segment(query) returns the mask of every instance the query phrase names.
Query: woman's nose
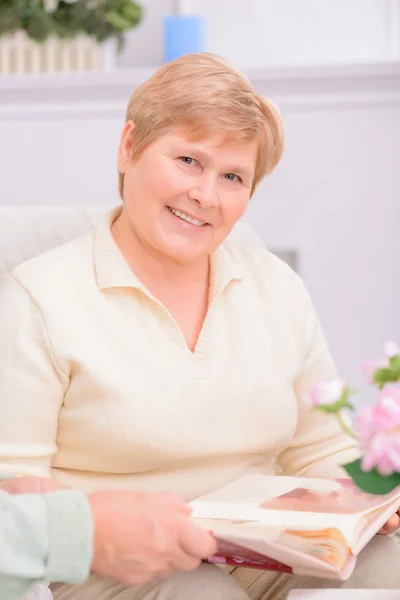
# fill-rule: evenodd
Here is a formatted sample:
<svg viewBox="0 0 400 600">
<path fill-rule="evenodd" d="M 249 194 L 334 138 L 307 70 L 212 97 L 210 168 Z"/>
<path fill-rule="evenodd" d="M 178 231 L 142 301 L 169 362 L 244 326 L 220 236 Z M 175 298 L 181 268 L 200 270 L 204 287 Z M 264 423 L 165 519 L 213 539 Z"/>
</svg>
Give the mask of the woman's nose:
<svg viewBox="0 0 400 600">
<path fill-rule="evenodd" d="M 216 206 L 218 202 L 216 183 L 213 177 L 203 177 L 197 181 L 195 186 L 190 190 L 189 194 L 190 198 L 197 201 L 203 208 Z"/>
</svg>

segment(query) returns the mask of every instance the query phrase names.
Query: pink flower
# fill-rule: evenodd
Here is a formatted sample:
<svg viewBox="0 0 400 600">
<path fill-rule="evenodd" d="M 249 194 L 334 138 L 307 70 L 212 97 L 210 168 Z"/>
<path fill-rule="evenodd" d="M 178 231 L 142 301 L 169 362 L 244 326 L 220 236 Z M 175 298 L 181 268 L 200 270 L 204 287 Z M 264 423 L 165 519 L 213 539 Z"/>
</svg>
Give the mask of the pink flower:
<svg viewBox="0 0 400 600">
<path fill-rule="evenodd" d="M 362 408 L 355 422 L 354 426 L 360 437 L 360 443 L 363 454 L 361 467 L 363 471 L 371 471 L 375 466 L 380 475 L 388 475 L 394 472 L 400 472 L 400 385 L 391 384 L 386 386 L 382 391 L 379 399 L 375 406 Z"/>
<path fill-rule="evenodd" d="M 345 382 L 338 378 L 326 382 L 322 382 L 313 388 L 306 400 L 309 403 L 314 407 L 322 405 L 328 405 L 336 403 L 341 397 L 345 388 Z"/>
</svg>

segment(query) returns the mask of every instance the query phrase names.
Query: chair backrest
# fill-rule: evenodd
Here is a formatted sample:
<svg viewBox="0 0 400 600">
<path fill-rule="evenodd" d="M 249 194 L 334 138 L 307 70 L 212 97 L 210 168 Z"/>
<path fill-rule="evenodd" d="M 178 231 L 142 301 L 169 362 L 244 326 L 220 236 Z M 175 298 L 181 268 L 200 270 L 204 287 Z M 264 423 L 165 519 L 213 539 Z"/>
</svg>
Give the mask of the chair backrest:
<svg viewBox="0 0 400 600">
<path fill-rule="evenodd" d="M 0 206 L 0 289 L 7 274 L 24 261 L 57 246 L 67 242 L 81 235 L 91 229 L 102 217 L 109 208 L 104 206 L 84 207 L 22 207 Z M 264 247 L 263 243 L 251 227 L 241 221 L 235 227 L 228 238 L 239 244 L 255 247 Z"/>
</svg>

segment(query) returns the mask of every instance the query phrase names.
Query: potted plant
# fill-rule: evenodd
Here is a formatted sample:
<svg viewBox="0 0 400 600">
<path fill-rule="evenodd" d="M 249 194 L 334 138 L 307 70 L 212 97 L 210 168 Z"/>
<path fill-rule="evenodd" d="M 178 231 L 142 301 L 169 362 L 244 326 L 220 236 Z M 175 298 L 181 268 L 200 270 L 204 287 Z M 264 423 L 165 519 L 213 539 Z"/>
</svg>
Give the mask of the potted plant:
<svg viewBox="0 0 400 600">
<path fill-rule="evenodd" d="M 142 17 L 142 8 L 138 3 L 130 0 L 3 0 L 0 4 L 0 73 L 19 72 L 33 72 L 63 70 L 80 70 L 112 67 L 111 59 L 123 46 L 125 33 L 138 25 Z"/>
</svg>

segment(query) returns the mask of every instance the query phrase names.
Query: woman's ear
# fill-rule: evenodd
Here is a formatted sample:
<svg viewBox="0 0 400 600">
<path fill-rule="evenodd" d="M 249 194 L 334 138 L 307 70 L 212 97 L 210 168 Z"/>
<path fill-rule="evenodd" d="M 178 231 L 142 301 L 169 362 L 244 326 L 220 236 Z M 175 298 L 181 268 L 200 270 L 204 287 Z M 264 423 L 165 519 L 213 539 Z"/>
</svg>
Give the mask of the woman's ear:
<svg viewBox="0 0 400 600">
<path fill-rule="evenodd" d="M 132 152 L 132 132 L 135 126 L 134 122 L 132 120 L 128 120 L 125 125 L 122 131 L 118 151 L 118 171 L 123 174 L 125 173 L 129 164 L 131 160 Z"/>
</svg>

